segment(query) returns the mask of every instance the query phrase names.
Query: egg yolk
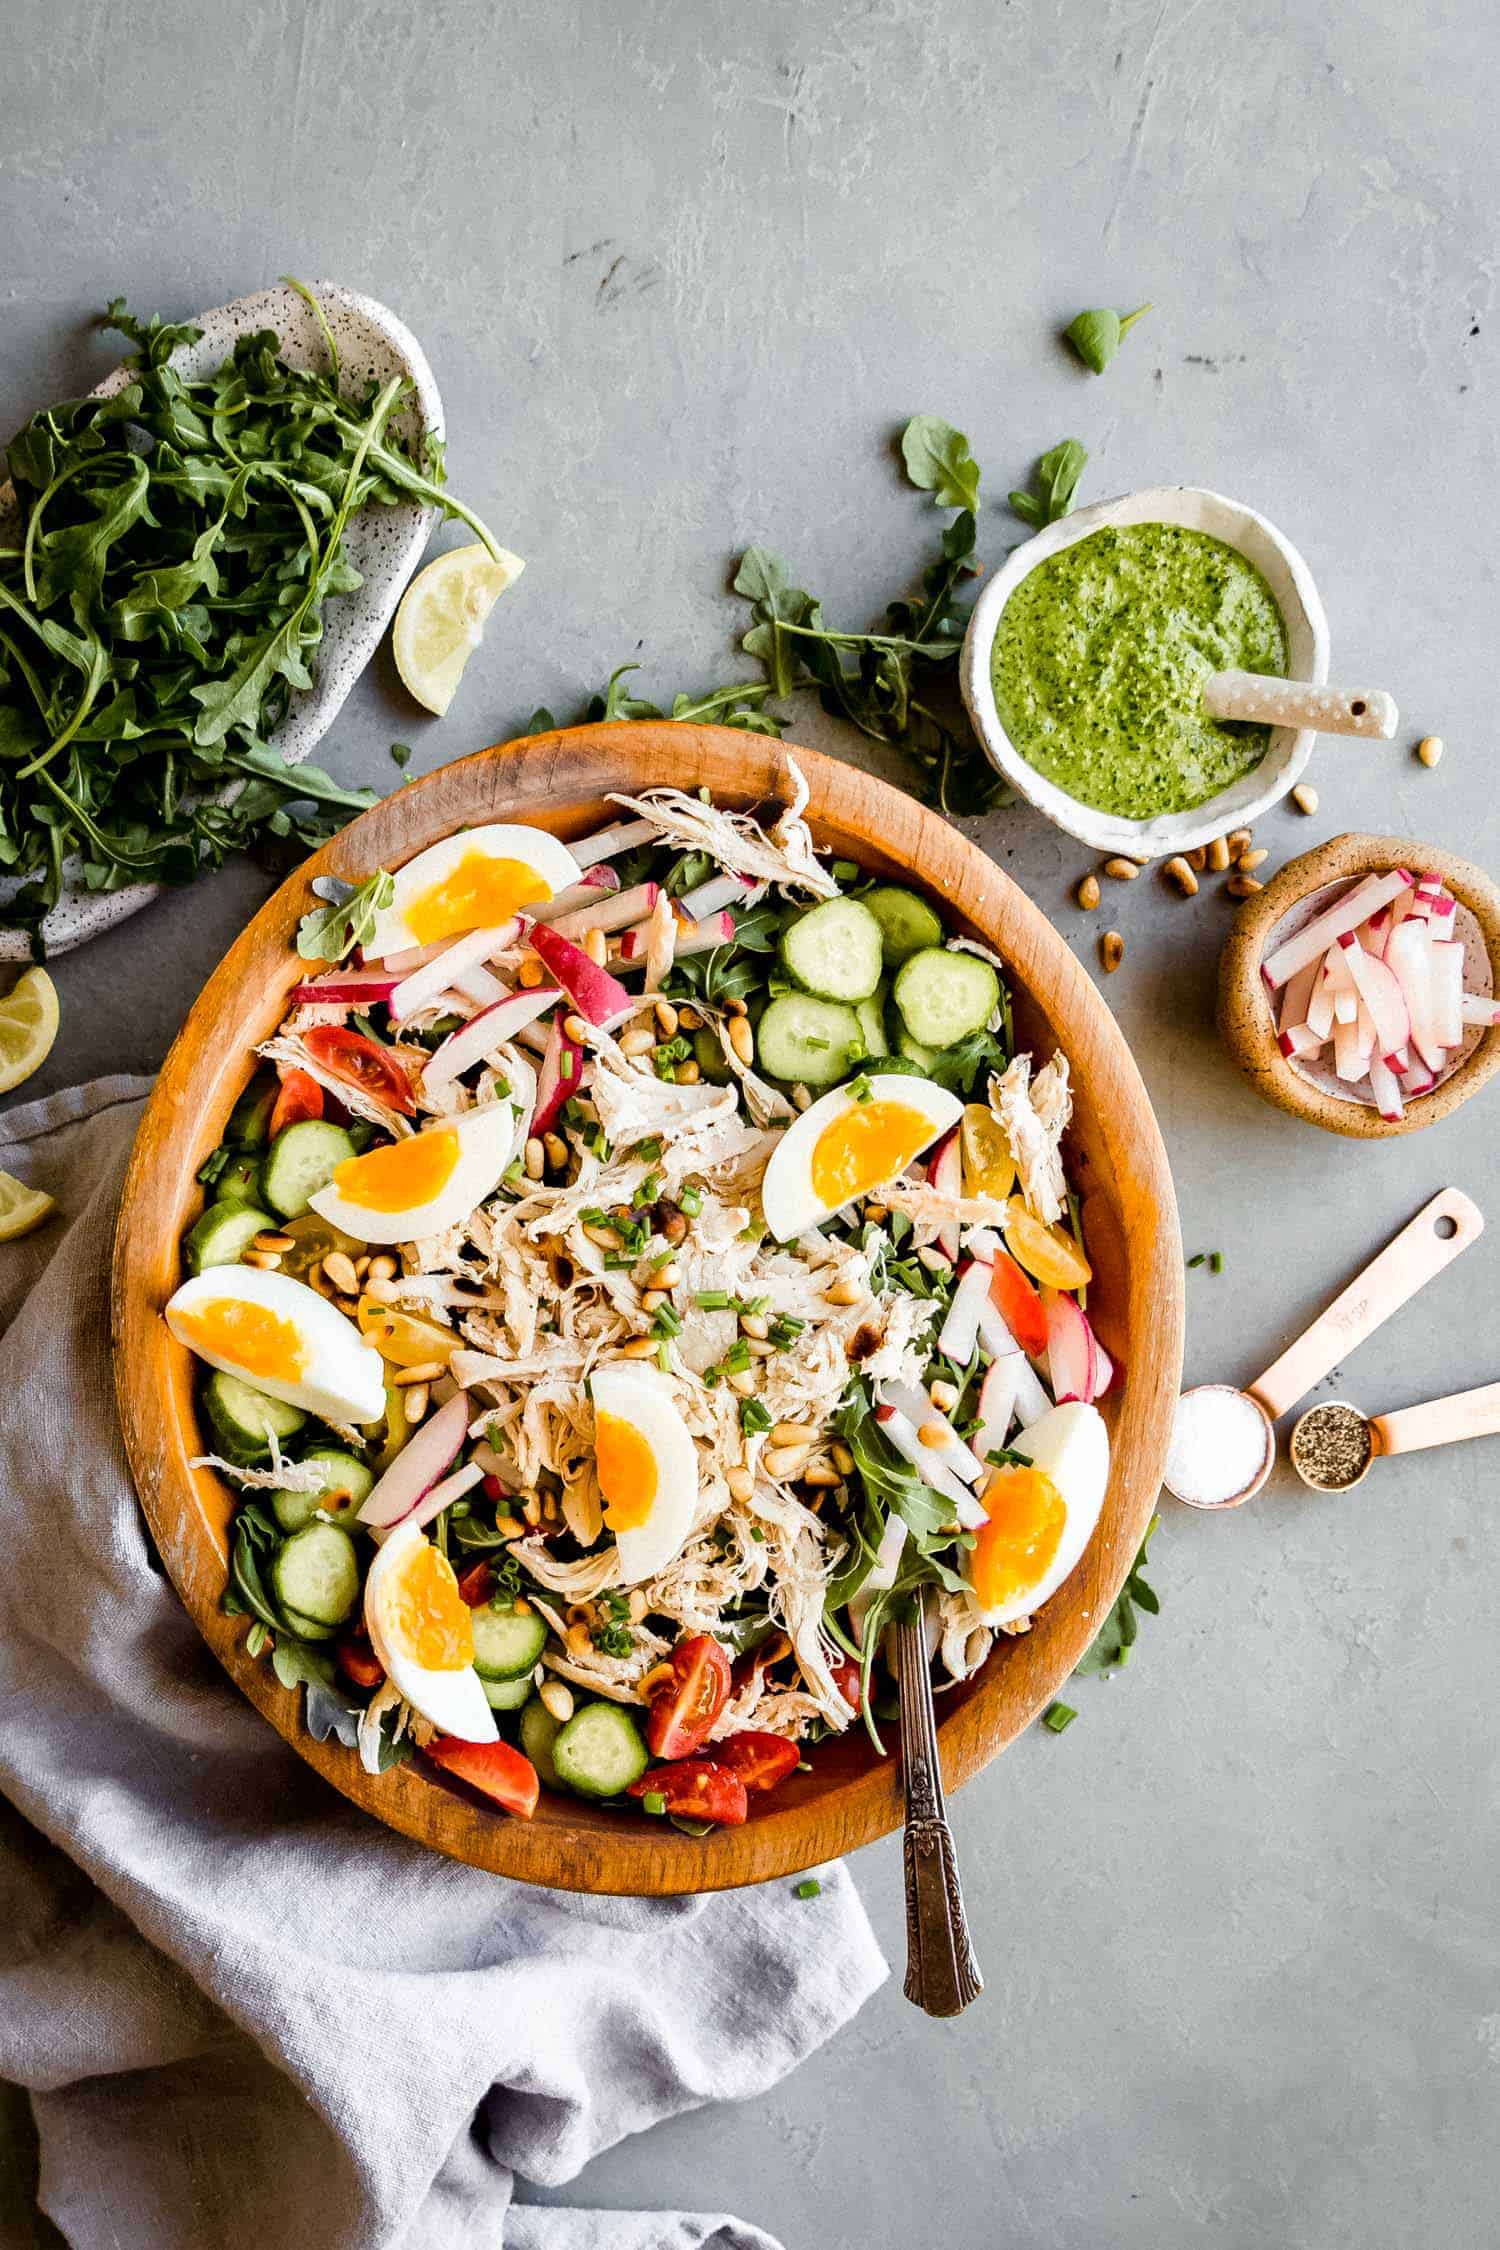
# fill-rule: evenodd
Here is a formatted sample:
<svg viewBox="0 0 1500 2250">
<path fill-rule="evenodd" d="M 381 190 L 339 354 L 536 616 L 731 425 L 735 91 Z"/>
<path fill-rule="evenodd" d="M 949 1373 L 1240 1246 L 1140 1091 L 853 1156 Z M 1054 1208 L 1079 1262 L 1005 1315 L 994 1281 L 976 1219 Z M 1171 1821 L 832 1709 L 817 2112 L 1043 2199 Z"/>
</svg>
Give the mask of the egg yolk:
<svg viewBox="0 0 1500 2250">
<path fill-rule="evenodd" d="M 1067 1516 L 1062 1496 L 1050 1476 L 1034 1467 L 1009 1466 L 997 1469 L 983 1493 L 983 1502 L 990 1520 L 978 1531 L 969 1559 L 969 1579 L 979 1602 L 985 1610 L 997 1610 L 1020 1598 L 1041 1581 L 1057 1555 Z"/>
<path fill-rule="evenodd" d="M 822 1131 L 814 1146 L 811 1159 L 811 1182 L 818 1201 L 832 1211 L 889 1180 L 904 1168 L 932 1135 L 932 1123 L 920 1110 L 897 1101 L 872 1098 L 863 1102 L 855 1101 Z"/>
<path fill-rule="evenodd" d="M 474 1651 L 471 1612 L 462 1599 L 452 1567 L 436 1546 L 425 1540 L 414 1548 L 385 1597 L 385 1621 L 393 1643 L 415 1663 L 433 1671 L 459 1671 L 472 1664 Z"/>
<path fill-rule="evenodd" d="M 553 895 L 549 885 L 536 869 L 524 861 L 491 856 L 477 850 L 467 853 L 440 881 L 414 898 L 405 910 L 404 918 L 416 944 L 425 945 L 453 935 L 502 923 L 524 907 L 545 902 Z"/>
<path fill-rule="evenodd" d="M 386 1214 L 419 1208 L 434 1199 L 447 1184 L 460 1158 L 459 1136 L 452 1128 L 437 1128 L 345 1160 L 335 1170 L 331 1185 L 345 1202 L 362 1209 Z"/>
<path fill-rule="evenodd" d="M 595 1437 L 596 1471 L 609 1527 L 616 1533 L 641 1527 L 648 1519 L 658 1488 L 657 1461 L 648 1440 L 634 1424 L 619 1416 L 600 1411 L 596 1416 Z"/>
<path fill-rule="evenodd" d="M 295 1383 L 307 1370 L 306 1347 L 295 1322 L 264 1304 L 240 1299 L 225 1298 L 201 1304 L 176 1316 L 183 1341 L 201 1354 L 228 1360 L 248 1378 Z"/>
</svg>

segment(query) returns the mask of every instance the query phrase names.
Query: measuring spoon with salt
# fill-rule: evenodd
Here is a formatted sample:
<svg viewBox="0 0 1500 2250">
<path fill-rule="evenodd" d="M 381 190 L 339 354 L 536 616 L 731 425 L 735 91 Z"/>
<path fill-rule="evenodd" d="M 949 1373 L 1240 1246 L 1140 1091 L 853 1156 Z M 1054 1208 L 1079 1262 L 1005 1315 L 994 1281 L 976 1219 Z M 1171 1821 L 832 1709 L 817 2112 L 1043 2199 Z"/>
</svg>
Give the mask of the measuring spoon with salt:
<svg viewBox="0 0 1500 2250">
<path fill-rule="evenodd" d="M 1475 1202 L 1460 1190 L 1448 1187 L 1432 1198 L 1263 1374 L 1242 1390 L 1227 1384 L 1198 1385 L 1179 1400 L 1164 1478 L 1167 1489 L 1186 1504 L 1203 1509 L 1225 1509 L 1243 1504 L 1264 1486 L 1275 1460 L 1274 1422 L 1477 1238 L 1485 1222 Z"/>
<path fill-rule="evenodd" d="M 1500 1434 L 1500 1382 L 1371 1418 L 1346 1401 L 1325 1401 L 1303 1413 L 1293 1428 L 1288 1451 L 1294 1471 L 1310 1489 L 1321 1492 L 1347 1492 L 1361 1482 L 1377 1458 L 1413 1452 L 1486 1435 Z"/>
</svg>

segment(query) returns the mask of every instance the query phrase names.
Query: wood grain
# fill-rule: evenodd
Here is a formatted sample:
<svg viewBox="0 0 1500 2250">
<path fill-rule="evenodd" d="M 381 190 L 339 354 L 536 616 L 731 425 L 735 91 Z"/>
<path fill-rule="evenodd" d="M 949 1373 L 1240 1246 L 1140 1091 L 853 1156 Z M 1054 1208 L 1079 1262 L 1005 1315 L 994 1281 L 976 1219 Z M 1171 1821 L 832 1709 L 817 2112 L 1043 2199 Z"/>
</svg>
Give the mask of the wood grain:
<svg viewBox="0 0 1500 2250">
<path fill-rule="evenodd" d="M 132 1154 L 116 1237 L 112 1299 L 117 1387 L 126 1447 L 157 1546 L 187 1608 L 229 1674 L 305 1759 L 348 1797 L 399 1831 L 466 1862 L 526 1881 L 584 1891 L 661 1895 L 730 1887 L 791 1873 L 863 1845 L 900 1824 L 901 1798 L 894 1758 L 878 1759 L 860 1732 L 819 1748 L 811 1772 L 795 1775 L 742 1827 L 691 1840 L 652 1820 L 546 1794 L 532 1823 L 510 1821 L 417 1761 L 374 1779 L 338 1743 L 317 1744 L 300 1724 L 300 1701 L 245 1652 L 246 1621 L 222 1613 L 231 1494 L 215 1474 L 187 1466 L 204 1445 L 196 1425 L 191 1357 L 170 1338 L 160 1311 L 180 1278 L 178 1238 L 201 1204 L 194 1176 L 250 1073 L 250 1049 L 280 1021 L 299 970 L 292 943 L 313 874 L 360 879 L 377 865 L 393 867 L 465 823 L 523 817 L 568 838 L 605 824 L 608 791 L 707 785 L 721 802 L 748 805 L 785 795 L 787 748 L 740 732 L 671 722 L 584 726 L 490 748 L 414 783 L 359 818 L 273 895 L 210 979 L 164 1064 Z M 800 748 L 794 755 L 812 790 L 807 815 L 818 841 L 886 875 L 926 886 L 952 927 L 990 942 L 1009 963 L 1019 1041 L 1042 1057 L 1060 1047 L 1070 1062 L 1077 1099 L 1069 1162 L 1090 1214 L 1090 1238 L 1106 1245 L 1098 1311 L 1124 1381 L 1107 1403 L 1114 1457 L 1102 1522 L 1083 1562 L 1028 1636 L 1002 1641 L 980 1674 L 942 1699 L 941 1752 L 948 1786 L 961 1786 L 1043 1710 L 1084 1650 L 1121 1586 L 1157 1497 L 1182 1366 L 1183 1278 L 1177 1217 L 1166 1158 L 1145 1090 L 1121 1035 L 1078 960 L 1009 878 L 951 826 L 871 776 Z"/>
</svg>

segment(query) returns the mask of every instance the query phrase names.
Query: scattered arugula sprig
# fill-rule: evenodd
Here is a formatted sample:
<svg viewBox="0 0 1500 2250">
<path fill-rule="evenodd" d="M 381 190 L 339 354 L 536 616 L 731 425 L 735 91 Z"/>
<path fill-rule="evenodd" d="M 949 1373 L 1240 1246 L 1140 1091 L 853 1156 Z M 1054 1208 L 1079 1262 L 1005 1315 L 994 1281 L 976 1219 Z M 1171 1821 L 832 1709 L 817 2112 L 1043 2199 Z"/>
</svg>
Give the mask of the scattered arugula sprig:
<svg viewBox="0 0 1500 2250">
<path fill-rule="evenodd" d="M 1125 315 L 1109 308 L 1088 309 L 1077 314 L 1064 331 L 1065 337 L 1084 364 L 1096 375 L 1102 374 L 1113 360 L 1125 335 L 1153 307 L 1147 302 Z"/>
<path fill-rule="evenodd" d="M 1153 1515 L 1127 1578 L 1093 1642 L 1075 1668 L 1077 1675 L 1102 1674 L 1125 1664 L 1139 1632 L 1139 1612 L 1158 1615 L 1161 1600 L 1143 1575 L 1150 1543 L 1160 1519 Z"/>
<path fill-rule="evenodd" d="M 1007 497 L 1013 512 L 1034 529 L 1042 529 L 1071 512 L 1079 481 L 1088 458 L 1087 451 L 1077 439 L 1065 439 L 1041 455 L 1034 474 L 1041 491 L 1036 495 L 1023 490 L 1012 490 Z"/>
<path fill-rule="evenodd" d="M 297 953 L 304 959 L 336 963 L 372 939 L 379 914 L 390 906 L 394 897 L 394 879 L 388 872 L 377 870 L 341 902 L 333 902 L 305 913 L 298 922 Z"/>
</svg>

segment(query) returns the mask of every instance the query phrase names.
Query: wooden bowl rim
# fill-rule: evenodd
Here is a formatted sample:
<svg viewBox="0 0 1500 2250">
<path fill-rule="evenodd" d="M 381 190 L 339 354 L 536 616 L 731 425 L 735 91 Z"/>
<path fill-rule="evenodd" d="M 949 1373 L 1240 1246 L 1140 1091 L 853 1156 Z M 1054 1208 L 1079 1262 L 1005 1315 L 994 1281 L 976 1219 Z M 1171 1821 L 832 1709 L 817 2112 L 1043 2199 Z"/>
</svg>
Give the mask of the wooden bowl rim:
<svg viewBox="0 0 1500 2250">
<path fill-rule="evenodd" d="M 1477 866 L 1445 849 L 1414 839 L 1345 831 L 1288 862 L 1238 913 L 1220 959 L 1218 1013 L 1221 1037 L 1260 1098 L 1327 1131 L 1358 1140 L 1393 1138 L 1416 1133 L 1454 1113 L 1500 1069 L 1500 1028 L 1486 1028 L 1468 1058 L 1430 1093 L 1412 1098 L 1400 1119 L 1385 1119 L 1367 1105 L 1343 1100 L 1306 1081 L 1281 1053 L 1263 991 L 1259 965 L 1271 930 L 1305 897 L 1331 883 L 1403 867 L 1439 874 L 1452 892 L 1475 916 L 1490 963 L 1494 990 L 1500 996 L 1500 888 Z"/>
<path fill-rule="evenodd" d="M 296 975 L 291 942 L 314 875 L 361 878 L 375 865 L 395 865 L 467 821 L 521 816 L 575 835 L 599 824 L 606 792 L 710 783 L 717 797 L 746 804 L 785 794 L 790 751 L 811 789 L 806 815 L 815 830 L 922 884 L 1005 956 L 1013 987 L 1068 1053 L 1107 1169 L 1098 1184 L 1117 1211 L 1127 1287 L 1123 1318 L 1132 1346 L 1114 1416 L 1111 1481 L 1099 1527 L 1060 1611 L 1055 1598 L 1032 1633 L 1006 1642 L 946 1704 L 940 1732 L 947 1783 L 959 1787 L 1040 1713 L 1076 1664 L 1124 1582 L 1157 1498 L 1181 1373 L 1184 1287 L 1177 1213 L 1166 1155 L 1147 1093 L 1123 1038 L 1079 961 L 1010 878 L 952 826 L 877 779 L 820 754 L 729 729 L 644 722 L 598 724 L 492 746 L 416 780 L 363 814 L 284 882 L 237 939 L 206 984 L 163 1065 L 133 1149 L 117 1221 L 111 1307 L 117 1393 L 126 1451 L 158 1550 L 187 1609 L 224 1668 L 295 1750 L 348 1798 L 397 1830 L 468 1864 L 531 1882 L 600 1894 L 669 1895 L 727 1888 L 800 1871 L 889 1833 L 903 1815 L 895 1755 L 819 1786 L 817 1770 L 786 1785 L 806 1793 L 701 1840 L 546 1794 L 533 1822 L 511 1821 L 416 1761 L 372 1778 L 336 1740 L 318 1743 L 303 1726 L 300 1693 L 281 1689 L 268 1663 L 247 1656 L 244 1622 L 222 1612 L 225 1561 L 194 1479 L 213 1475 L 187 1466 L 196 1443 L 187 1355 L 171 1339 L 159 1310 L 179 1276 L 176 1244 L 202 1155 L 214 1143 L 243 1080 L 253 1011 L 272 1024 Z"/>
</svg>

